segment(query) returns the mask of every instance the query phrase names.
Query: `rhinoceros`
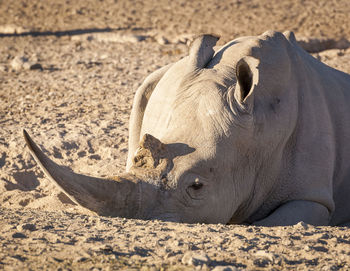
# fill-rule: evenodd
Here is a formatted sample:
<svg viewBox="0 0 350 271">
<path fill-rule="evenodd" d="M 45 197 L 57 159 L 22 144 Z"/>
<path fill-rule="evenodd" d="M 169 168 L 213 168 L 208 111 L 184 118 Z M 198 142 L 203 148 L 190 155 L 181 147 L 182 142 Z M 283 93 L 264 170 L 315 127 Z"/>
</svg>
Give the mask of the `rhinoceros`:
<svg viewBox="0 0 350 271">
<path fill-rule="evenodd" d="M 315 225 L 338 225 L 350 222 L 350 75 L 331 68 L 311 56 L 299 46 L 292 31 L 283 33 L 268 31 L 259 36 L 252 36 L 235 39 L 218 49 L 214 48 L 219 38 L 212 35 L 203 35 L 194 40 L 187 56 L 150 74 L 136 92 L 131 113 L 129 128 L 129 151 L 125 173 L 119 176 L 103 179 L 78 174 L 49 160 L 24 130 L 24 136 L 33 156 L 49 178 L 53 181 L 76 203 L 101 215 L 143 219 L 158 219 L 168 221 L 192 223 L 245 223 L 270 226 L 279 225 L 291 225 L 301 221 Z"/>
</svg>

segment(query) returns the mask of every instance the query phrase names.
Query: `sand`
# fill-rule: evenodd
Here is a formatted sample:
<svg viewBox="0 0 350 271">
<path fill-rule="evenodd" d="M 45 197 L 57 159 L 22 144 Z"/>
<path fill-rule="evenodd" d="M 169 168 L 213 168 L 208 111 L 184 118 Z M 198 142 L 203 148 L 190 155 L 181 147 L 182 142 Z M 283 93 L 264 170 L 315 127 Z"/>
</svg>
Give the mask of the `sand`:
<svg viewBox="0 0 350 271">
<path fill-rule="evenodd" d="M 222 35 L 221 44 L 238 36 L 259 34 L 269 29 L 282 31 L 293 30 L 301 44 L 317 58 L 335 68 L 350 73 L 350 6 L 347 1 L 219 1 L 123 1 L 24 1 L 0 1 L 0 269 L 11 270 L 65 269 L 80 270 L 139 270 L 194 270 L 346 270 L 350 268 L 350 229 L 338 227 L 315 227 L 301 223 L 292 227 L 256 227 L 244 225 L 214 225 L 184 224 L 99 217 L 75 205 L 44 176 L 31 157 L 22 137 L 22 128 L 26 129 L 50 157 L 78 172 L 102 177 L 117 174 L 124 170 L 127 152 L 128 121 L 134 92 L 151 71 L 179 59 L 188 53 L 187 45 L 195 34 L 206 32 Z"/>
</svg>

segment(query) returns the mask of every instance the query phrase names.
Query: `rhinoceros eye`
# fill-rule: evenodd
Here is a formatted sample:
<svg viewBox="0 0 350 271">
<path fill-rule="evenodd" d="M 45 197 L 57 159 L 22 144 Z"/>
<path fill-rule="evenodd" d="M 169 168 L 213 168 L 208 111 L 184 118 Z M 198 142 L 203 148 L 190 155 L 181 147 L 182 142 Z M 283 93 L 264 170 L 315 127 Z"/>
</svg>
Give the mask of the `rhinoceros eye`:
<svg viewBox="0 0 350 271">
<path fill-rule="evenodd" d="M 198 190 L 202 188 L 203 187 L 203 183 L 199 182 L 198 178 L 197 180 L 196 178 L 195 182 L 190 185 L 190 189 L 191 188 L 195 190 Z"/>
<path fill-rule="evenodd" d="M 203 186 L 203 184 L 201 183 L 195 183 L 191 185 L 191 188 L 195 190 L 198 190 L 202 188 Z"/>
<path fill-rule="evenodd" d="M 194 181 L 192 177 L 192 182 L 189 183 L 186 189 L 186 192 L 191 199 L 196 200 L 200 200 L 204 198 L 204 191 L 203 189 L 205 185 L 206 184 L 197 177 L 196 178 L 195 176 Z"/>
</svg>

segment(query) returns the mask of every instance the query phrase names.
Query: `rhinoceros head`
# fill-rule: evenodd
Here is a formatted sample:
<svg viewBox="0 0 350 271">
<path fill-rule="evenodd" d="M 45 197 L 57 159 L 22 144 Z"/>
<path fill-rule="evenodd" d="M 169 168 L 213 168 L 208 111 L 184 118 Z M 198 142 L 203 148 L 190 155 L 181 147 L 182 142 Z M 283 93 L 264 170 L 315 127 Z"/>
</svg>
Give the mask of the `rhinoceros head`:
<svg viewBox="0 0 350 271">
<path fill-rule="evenodd" d="M 200 36 L 193 43 L 188 56 L 151 74 L 136 92 L 130 120 L 129 151 L 126 173 L 118 177 L 107 179 L 94 178 L 74 173 L 68 169 L 57 165 L 43 154 L 25 131 L 24 135 L 28 145 L 36 160 L 50 178 L 75 202 L 102 215 L 190 222 L 216 223 L 243 222 L 256 211 L 271 190 L 278 179 L 283 177 L 278 169 L 284 163 L 283 154 L 284 146 L 289 144 L 296 121 L 297 101 L 292 90 L 294 87 L 291 69 L 289 48 L 292 44 L 280 33 L 269 32 L 257 37 L 248 37 L 234 40 L 215 52 L 213 48 L 217 41 L 216 37 L 209 35 Z"/>
</svg>

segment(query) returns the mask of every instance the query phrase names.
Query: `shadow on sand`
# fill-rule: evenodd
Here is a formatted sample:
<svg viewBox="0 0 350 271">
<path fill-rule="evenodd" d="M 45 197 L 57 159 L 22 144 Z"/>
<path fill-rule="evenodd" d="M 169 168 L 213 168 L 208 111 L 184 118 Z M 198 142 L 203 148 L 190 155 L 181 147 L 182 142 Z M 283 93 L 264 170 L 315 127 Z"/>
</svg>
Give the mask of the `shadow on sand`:
<svg viewBox="0 0 350 271">
<path fill-rule="evenodd" d="M 20 33 L 0 33 L 0 38 L 5 37 L 20 37 L 31 36 L 35 37 L 42 36 L 54 36 L 58 37 L 65 36 L 70 36 L 86 34 L 95 33 L 105 33 L 119 31 L 125 30 L 138 31 L 145 31 L 150 29 L 142 28 L 137 28 L 121 27 L 119 28 L 98 28 L 76 29 L 71 30 L 53 31 L 32 31 Z"/>
</svg>

